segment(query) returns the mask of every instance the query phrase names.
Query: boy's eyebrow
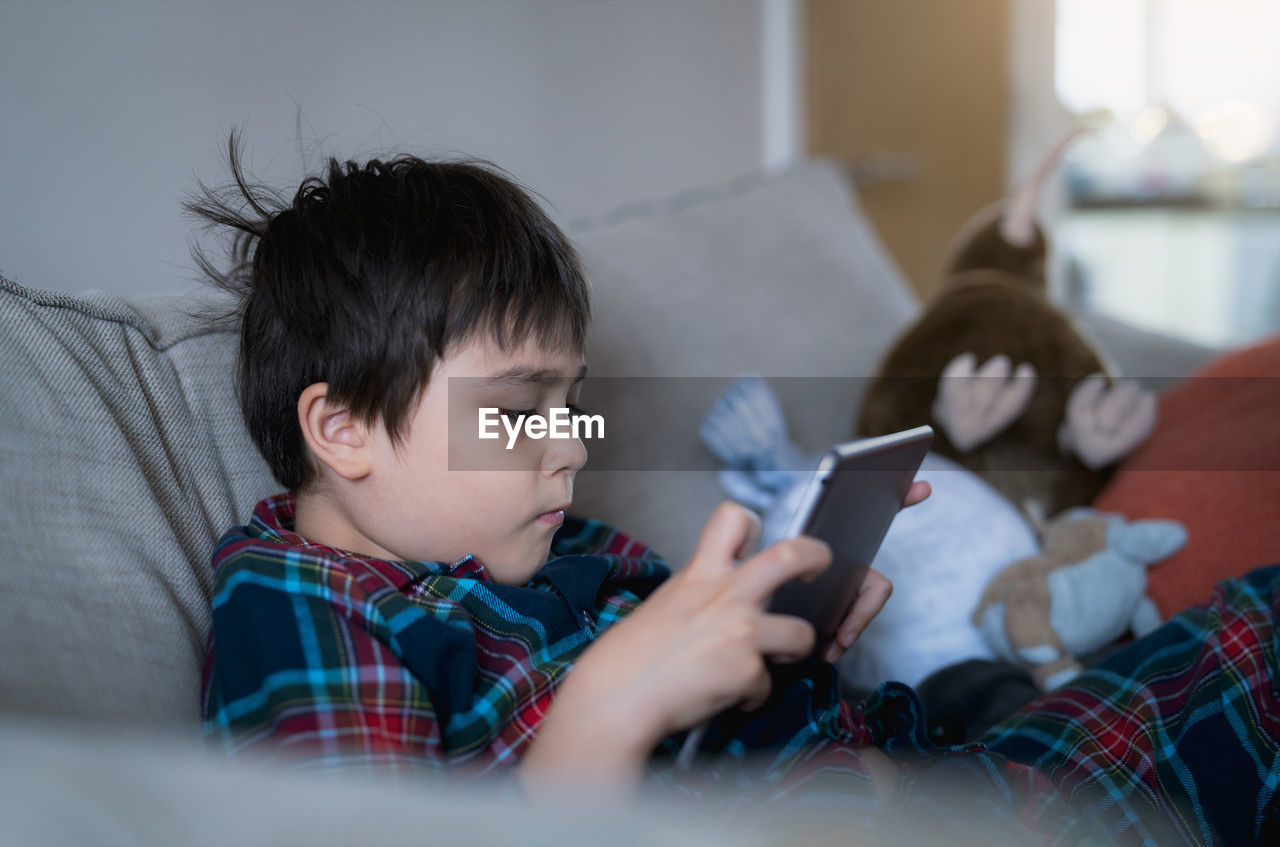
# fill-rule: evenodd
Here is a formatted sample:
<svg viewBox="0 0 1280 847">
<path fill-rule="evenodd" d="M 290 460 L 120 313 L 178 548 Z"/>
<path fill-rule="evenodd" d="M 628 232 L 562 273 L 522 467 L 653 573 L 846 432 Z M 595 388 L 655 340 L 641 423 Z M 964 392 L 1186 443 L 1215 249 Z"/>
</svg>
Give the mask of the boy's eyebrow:
<svg viewBox="0 0 1280 847">
<path fill-rule="evenodd" d="M 566 377 L 563 373 L 555 369 L 542 369 L 523 366 L 517 366 L 499 374 L 487 377 L 485 381 L 489 383 L 504 382 L 509 382 L 543 384 L 563 381 Z M 587 373 L 587 366 L 584 364 L 570 384 L 575 384 L 583 380 Z"/>
</svg>

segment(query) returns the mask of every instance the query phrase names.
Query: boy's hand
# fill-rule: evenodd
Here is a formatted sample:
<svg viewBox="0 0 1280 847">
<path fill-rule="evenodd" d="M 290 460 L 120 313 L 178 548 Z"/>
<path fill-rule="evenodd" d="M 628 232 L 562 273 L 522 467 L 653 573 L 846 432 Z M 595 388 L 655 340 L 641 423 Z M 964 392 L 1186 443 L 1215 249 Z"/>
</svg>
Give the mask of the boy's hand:
<svg viewBox="0 0 1280 847">
<path fill-rule="evenodd" d="M 759 539 L 760 522 L 750 511 L 727 502 L 714 511 L 687 566 L 661 586 L 627 618 L 607 630 L 582 656 L 557 695 L 525 764 L 539 768 L 551 762 L 553 747 L 563 768 L 549 767 L 544 771 L 584 781 L 637 774 L 655 743 L 667 735 L 695 725 L 731 706 L 757 707 L 767 699 L 772 685 L 765 661 L 793 662 L 811 653 L 816 633 L 808 622 L 797 617 L 766 613 L 764 607 L 773 592 L 790 578 L 813 579 L 831 563 L 831 549 L 819 540 L 803 537 L 780 541 L 738 565 Z"/>
<path fill-rule="evenodd" d="M 723 502 L 708 521 L 688 566 L 665 583 L 623 622 L 607 631 L 583 658 L 574 674 L 589 669 L 615 681 L 611 689 L 647 706 L 654 741 L 676 731 L 691 727 L 733 705 L 756 707 L 769 697 L 771 683 L 765 660 L 788 662 L 802 660 L 812 651 L 815 634 L 812 626 L 801 618 L 768 613 L 763 609 L 776 588 L 793 578 L 812 579 L 831 563 L 831 551 L 825 543 L 811 538 L 788 539 L 774 544 L 738 565 L 756 544 L 762 527 L 755 515 L 740 506 Z"/>
<path fill-rule="evenodd" d="M 776 589 L 791 578 L 813 579 L 832 562 L 830 547 L 817 539 L 802 537 L 779 542 L 737 565 L 756 545 L 762 527 L 752 512 L 726 502 L 711 515 L 688 566 L 670 579 L 624 620 L 607 630 L 583 655 L 561 689 L 522 765 L 521 780 L 531 792 L 589 788 L 605 794 L 627 789 L 636 781 L 653 746 L 664 736 L 695 725 L 736 703 L 751 709 L 765 702 L 772 684 L 764 661 L 798 661 L 811 653 L 815 636 L 812 626 L 801 618 L 766 613 L 763 608 Z M 889 598 L 893 586 L 883 575 L 871 570 L 827 657 L 838 657 L 874 617 Z M 904 508 L 922 502 L 932 492 L 927 482 L 915 482 L 904 499 Z"/>
<path fill-rule="evenodd" d="M 908 492 L 903 501 L 903 509 L 921 503 L 931 495 L 931 486 L 929 482 L 925 481 L 914 481 L 910 487 Z"/>
<path fill-rule="evenodd" d="M 835 637 L 824 651 L 823 658 L 829 662 L 835 662 L 847 651 L 870 622 L 884 606 L 892 593 L 893 587 L 891 581 L 878 571 L 869 570 L 845 619 L 838 629 Z M 903 508 L 913 506 L 927 499 L 931 493 L 930 483 L 916 480 L 911 486 L 903 502 Z"/>
</svg>

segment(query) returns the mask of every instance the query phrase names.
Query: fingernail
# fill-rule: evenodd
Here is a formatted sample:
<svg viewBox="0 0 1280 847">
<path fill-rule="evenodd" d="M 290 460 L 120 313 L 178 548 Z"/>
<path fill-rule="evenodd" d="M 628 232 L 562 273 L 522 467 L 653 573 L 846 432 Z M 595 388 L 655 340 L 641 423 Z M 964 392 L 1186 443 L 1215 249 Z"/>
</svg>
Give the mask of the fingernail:
<svg viewBox="0 0 1280 847">
<path fill-rule="evenodd" d="M 844 635 L 840 638 L 840 643 L 846 650 L 853 644 L 857 637 L 857 633 L 851 632 Z"/>
</svg>

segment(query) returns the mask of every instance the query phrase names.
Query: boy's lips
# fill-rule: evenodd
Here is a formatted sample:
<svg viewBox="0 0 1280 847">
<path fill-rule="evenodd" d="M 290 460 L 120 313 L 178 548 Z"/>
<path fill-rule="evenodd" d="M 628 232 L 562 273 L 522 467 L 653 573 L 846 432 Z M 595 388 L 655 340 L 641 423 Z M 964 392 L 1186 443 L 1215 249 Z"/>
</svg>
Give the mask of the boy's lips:
<svg viewBox="0 0 1280 847">
<path fill-rule="evenodd" d="M 569 508 L 570 504 L 566 503 L 546 512 L 539 514 L 535 520 L 552 525 L 558 526 L 563 523 L 565 516 L 565 511 Z"/>
</svg>

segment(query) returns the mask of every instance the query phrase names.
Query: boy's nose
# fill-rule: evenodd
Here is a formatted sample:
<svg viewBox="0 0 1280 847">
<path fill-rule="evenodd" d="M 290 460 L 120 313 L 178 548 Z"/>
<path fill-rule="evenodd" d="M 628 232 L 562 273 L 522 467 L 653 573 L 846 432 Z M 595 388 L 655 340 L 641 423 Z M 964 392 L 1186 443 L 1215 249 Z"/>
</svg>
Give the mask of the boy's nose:
<svg viewBox="0 0 1280 847">
<path fill-rule="evenodd" d="M 578 438 L 547 438 L 547 447 L 542 456 L 541 469 L 543 473 L 550 475 L 567 470 L 573 472 L 580 470 L 586 463 L 588 452 L 582 440 Z"/>
</svg>

